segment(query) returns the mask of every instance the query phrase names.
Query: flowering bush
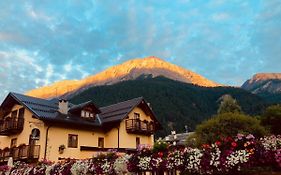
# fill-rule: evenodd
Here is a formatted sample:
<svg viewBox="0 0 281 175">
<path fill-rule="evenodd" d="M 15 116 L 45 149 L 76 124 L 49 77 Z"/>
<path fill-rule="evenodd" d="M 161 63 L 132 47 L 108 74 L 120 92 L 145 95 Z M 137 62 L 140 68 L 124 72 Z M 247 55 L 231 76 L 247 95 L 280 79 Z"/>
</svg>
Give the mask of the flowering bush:
<svg viewBox="0 0 281 175">
<path fill-rule="evenodd" d="M 171 146 L 162 147 L 162 146 L 155 149 L 145 146 L 141 146 L 134 154 L 119 154 L 114 150 L 108 153 L 97 154 L 95 158 L 84 160 L 66 160 L 56 163 L 48 161 L 41 161 L 36 164 L 28 164 L 21 162 L 15 162 L 13 167 L 4 166 L 0 166 L 0 175 L 55 175 L 66 175 L 70 174 L 75 175 L 81 175 L 104 174 L 108 175 L 125 174 L 129 172 L 137 172 L 150 171 L 159 172 L 176 170 L 182 172 L 186 172 L 190 174 L 239 174 L 239 172 L 249 168 L 269 166 L 276 170 L 281 170 L 281 136 L 267 136 L 260 139 L 253 138 L 253 135 L 248 135 L 238 134 L 236 138 L 226 137 L 221 137 L 214 143 L 210 145 L 206 143 L 199 148 L 194 148 Z"/>
</svg>

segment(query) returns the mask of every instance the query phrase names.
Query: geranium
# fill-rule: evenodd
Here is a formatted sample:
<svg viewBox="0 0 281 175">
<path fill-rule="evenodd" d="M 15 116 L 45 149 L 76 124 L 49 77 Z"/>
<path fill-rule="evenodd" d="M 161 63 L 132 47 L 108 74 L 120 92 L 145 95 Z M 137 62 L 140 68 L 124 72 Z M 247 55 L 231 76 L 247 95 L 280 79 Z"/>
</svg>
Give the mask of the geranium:
<svg viewBox="0 0 281 175">
<path fill-rule="evenodd" d="M 125 154 L 125 155 L 116 159 L 113 166 L 116 173 L 116 174 L 121 175 L 126 174 L 128 171 L 127 165 L 128 165 L 129 160 L 131 157 L 131 155 Z"/>
<path fill-rule="evenodd" d="M 146 156 L 144 157 L 139 157 L 139 162 L 137 166 L 139 167 L 139 169 L 144 171 L 152 169 L 150 167 L 150 165 L 151 157 Z"/>
<path fill-rule="evenodd" d="M 202 150 L 200 150 L 196 148 L 194 149 L 191 148 L 186 150 L 188 154 L 186 161 L 187 161 L 187 165 L 186 167 L 187 171 L 194 173 L 200 173 L 201 166 L 200 165 L 201 159 L 203 155 L 201 151 Z"/>
<path fill-rule="evenodd" d="M 249 161 L 250 155 L 246 150 L 238 150 L 231 153 L 227 158 L 226 156 L 226 161 L 225 165 L 227 169 L 228 170 L 232 169 L 236 167 L 237 167 L 238 172 L 240 170 L 241 164 L 243 164 Z"/>
</svg>

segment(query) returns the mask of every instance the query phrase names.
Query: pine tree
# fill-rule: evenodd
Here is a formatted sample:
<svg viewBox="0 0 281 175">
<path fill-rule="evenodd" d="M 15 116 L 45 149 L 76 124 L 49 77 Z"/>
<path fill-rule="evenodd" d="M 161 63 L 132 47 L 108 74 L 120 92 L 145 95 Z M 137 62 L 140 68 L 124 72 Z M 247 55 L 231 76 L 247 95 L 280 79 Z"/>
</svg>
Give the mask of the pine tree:
<svg viewBox="0 0 281 175">
<path fill-rule="evenodd" d="M 242 113 L 242 112 L 241 108 L 235 99 L 230 95 L 226 94 L 227 95 L 223 95 L 220 99 L 221 99 L 221 102 L 219 108 L 217 112 L 218 114 L 229 113 Z"/>
</svg>

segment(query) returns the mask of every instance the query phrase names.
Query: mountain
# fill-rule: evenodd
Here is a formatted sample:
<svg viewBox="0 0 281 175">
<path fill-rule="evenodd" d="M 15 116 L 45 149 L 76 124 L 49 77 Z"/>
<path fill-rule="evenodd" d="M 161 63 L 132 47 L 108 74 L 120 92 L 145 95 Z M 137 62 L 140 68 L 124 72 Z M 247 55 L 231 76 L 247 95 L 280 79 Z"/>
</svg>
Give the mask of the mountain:
<svg viewBox="0 0 281 175">
<path fill-rule="evenodd" d="M 215 87 L 220 85 L 207 79 L 202 76 L 190 71 L 170 63 L 164 61 L 159 58 L 153 56 L 140 59 L 136 59 L 130 60 L 119 65 L 111 67 L 95 75 L 93 75 L 81 80 L 66 80 L 57 82 L 48 86 L 43 87 L 29 91 L 26 94 L 31 96 L 43 98 L 50 98 L 58 96 L 71 96 L 75 94 L 79 93 L 88 88 L 93 86 L 104 85 L 109 85 L 124 81 L 137 79 L 139 76 L 145 77 L 152 77 L 163 76 L 175 80 L 183 82 L 189 83 L 200 86 L 209 87 Z"/>
<path fill-rule="evenodd" d="M 260 96 L 265 99 L 268 103 L 280 103 L 281 101 L 281 73 L 258 73 L 260 74 L 255 74 L 252 78 L 246 81 L 241 87 L 242 88 Z"/>
<path fill-rule="evenodd" d="M 184 126 L 187 125 L 191 131 L 193 130 L 197 124 L 208 118 L 209 118 L 217 112 L 220 97 L 225 94 L 230 94 L 235 98 L 242 107 L 242 109 L 245 113 L 254 115 L 259 114 L 263 111 L 265 104 L 261 98 L 251 93 L 240 88 L 228 87 L 204 87 L 182 82 L 172 80 L 165 77 L 154 77 L 156 78 L 147 77 L 145 78 L 140 78 L 133 80 L 125 81 L 114 84 L 113 85 L 99 86 L 92 87 L 80 93 L 73 96 L 70 101 L 75 104 L 89 100 L 93 100 L 95 104 L 101 107 L 102 106 L 108 105 L 133 98 L 142 96 L 150 103 L 153 110 L 158 118 L 164 129 L 164 130 L 157 133 L 157 136 L 164 136 L 174 129 L 178 132 L 184 131 Z"/>
</svg>

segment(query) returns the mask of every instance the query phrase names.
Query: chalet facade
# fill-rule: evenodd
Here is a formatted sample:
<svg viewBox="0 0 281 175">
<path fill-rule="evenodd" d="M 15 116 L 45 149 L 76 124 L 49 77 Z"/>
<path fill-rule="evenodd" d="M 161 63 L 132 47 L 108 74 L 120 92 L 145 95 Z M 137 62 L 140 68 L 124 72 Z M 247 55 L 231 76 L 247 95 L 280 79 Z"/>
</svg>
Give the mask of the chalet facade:
<svg viewBox="0 0 281 175">
<path fill-rule="evenodd" d="M 71 158 L 78 159 L 91 158 L 95 152 L 105 151 L 109 149 L 116 149 L 120 151 L 125 151 L 134 150 L 140 144 L 153 145 L 155 131 L 161 127 L 151 109 L 142 97 L 133 99 L 108 106 L 99 108 L 94 103 L 90 101 L 77 105 L 72 104 L 65 100 L 54 99 L 48 100 L 37 98 L 15 93 L 9 93 L 0 107 L 0 162 L 6 162 L 11 156 L 15 160 L 32 160 L 45 159 L 55 161 L 65 158 Z"/>
</svg>

